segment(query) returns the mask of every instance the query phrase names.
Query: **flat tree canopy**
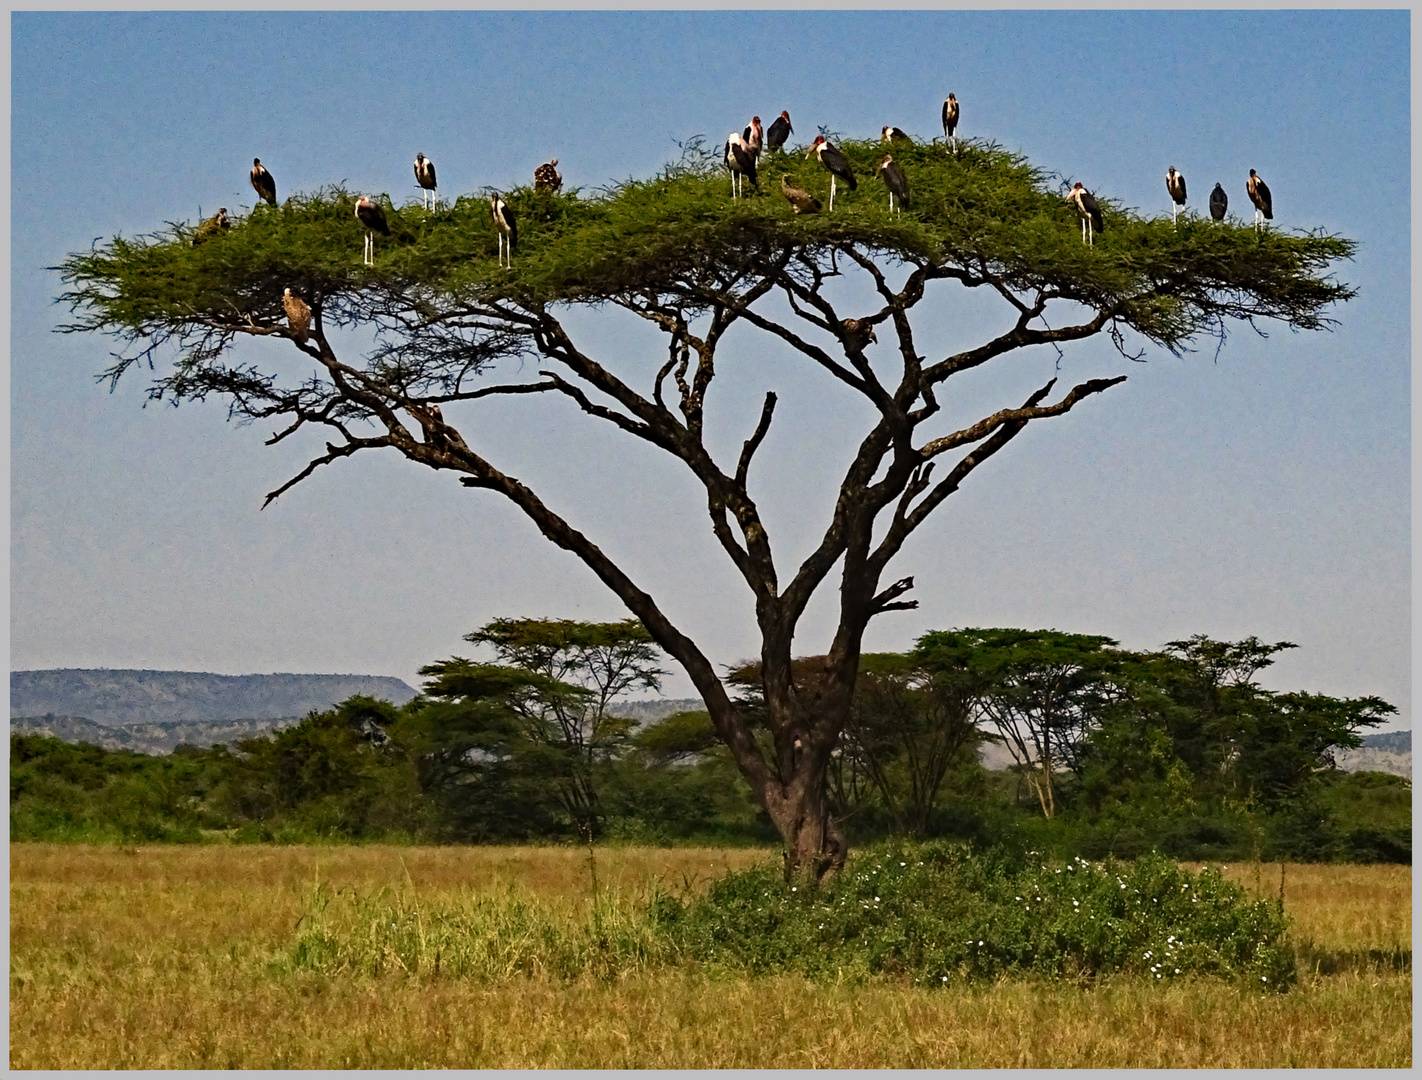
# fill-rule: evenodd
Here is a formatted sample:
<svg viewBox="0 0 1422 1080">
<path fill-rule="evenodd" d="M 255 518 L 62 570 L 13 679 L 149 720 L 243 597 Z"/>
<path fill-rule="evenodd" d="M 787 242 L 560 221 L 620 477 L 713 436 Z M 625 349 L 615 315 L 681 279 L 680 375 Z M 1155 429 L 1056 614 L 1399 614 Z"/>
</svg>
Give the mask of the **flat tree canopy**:
<svg viewBox="0 0 1422 1080">
<path fill-rule="evenodd" d="M 512 270 L 500 268 L 488 200 L 468 195 L 435 212 L 380 196 L 392 235 L 376 237 L 374 266 L 361 265 L 354 194 L 338 188 L 293 197 L 200 235 L 186 222 L 138 239 L 117 238 L 66 260 L 61 270 L 74 318 L 62 331 L 114 334 L 122 348 L 102 377 L 114 382 L 143 362 L 156 371 L 149 393 L 156 400 L 226 399 L 233 417 L 277 421 L 276 443 L 312 424 L 328 433 L 327 450 L 268 498 L 355 451 L 384 447 L 513 501 L 550 540 L 588 564 L 694 681 L 722 738 L 787 842 L 787 873 L 818 875 L 842 865 L 846 842 L 824 799 L 826 767 L 850 705 L 864 627 L 879 612 L 910 607 L 911 577 L 884 583 L 888 564 L 910 534 L 979 466 L 1034 420 L 1060 415 L 1125 378 L 1093 379 L 1056 394 L 1054 381 L 956 431 L 941 423 L 939 397 L 946 380 L 1016 350 L 1107 335 L 1127 357 L 1128 333 L 1177 353 L 1210 334 L 1222 340 L 1231 320 L 1279 322 L 1303 331 L 1327 327 L 1327 308 L 1354 295 L 1328 269 L 1353 251 L 1352 241 L 1320 232 L 1296 235 L 1198 219 L 1145 219 L 1099 194 L 1106 230 L 1084 245 L 1075 210 L 1038 167 L 992 143 L 893 146 L 913 193 L 910 207 L 892 215 L 875 171 L 885 149 L 878 143 L 842 142 L 860 187 L 837 193 L 834 213 L 796 214 L 778 189 L 782 174 L 794 185 L 827 196 L 828 174 L 799 152 L 761 157 L 759 193 L 732 201 L 729 180 L 711 155 L 693 152 L 649 180 L 632 180 L 592 197 L 520 189 L 503 194 L 519 220 Z M 495 462 L 499 447 L 482 445 L 467 402 L 496 395 L 561 394 L 585 413 L 680 459 L 704 488 L 713 533 L 753 593 L 762 642 L 760 669 L 774 753 L 763 752 L 707 656 L 671 622 L 633 575 Z M 751 466 L 774 415 L 775 393 L 743 425 L 747 437 L 736 461 L 717 462 L 704 441 L 705 406 L 721 366 L 734 379 L 737 355 L 718 355 L 725 332 L 737 322 L 763 332 L 872 406 L 877 420 L 862 433 L 820 540 L 797 568 L 780 567 L 748 483 Z M 634 314 L 664 334 L 666 354 L 648 356 L 635 385 L 580 348 L 562 321 L 569 309 L 605 305 Z M 952 356 L 920 356 L 910 314 L 961 288 L 1008 313 L 1004 331 Z M 791 667 L 791 639 L 810 596 L 840 566 L 839 623 L 820 678 L 797 683 Z M 303 364 L 260 367 L 236 345 L 241 337 L 288 338 Z M 839 277 L 863 280 L 876 298 L 867 311 L 836 308 L 826 282 Z M 288 326 L 282 305 L 284 289 L 311 305 L 310 333 Z M 336 330 L 362 332 L 371 347 L 353 356 Z M 538 361 L 537 378 L 515 376 L 528 357 Z"/>
</svg>

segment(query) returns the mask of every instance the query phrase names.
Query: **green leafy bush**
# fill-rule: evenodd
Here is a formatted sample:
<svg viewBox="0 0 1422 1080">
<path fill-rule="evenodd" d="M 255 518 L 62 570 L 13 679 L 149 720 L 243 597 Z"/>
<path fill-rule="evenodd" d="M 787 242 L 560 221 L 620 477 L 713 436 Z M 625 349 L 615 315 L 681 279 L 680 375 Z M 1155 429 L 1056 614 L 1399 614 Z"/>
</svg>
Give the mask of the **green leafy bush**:
<svg viewBox="0 0 1422 1080">
<path fill-rule="evenodd" d="M 725 876 L 703 898 L 684 906 L 664 898 L 653 913 L 679 940 L 682 952 L 711 966 L 835 979 L 883 974 L 932 985 L 1029 973 L 1051 978 L 1088 978 L 1116 971 L 1168 981 L 1190 975 L 1228 976 L 1269 989 L 1283 989 L 1294 980 L 1294 957 L 1284 938 L 1285 921 L 1274 905 L 1246 901 L 1241 890 L 1209 868 L 1194 876 L 1156 853 L 1131 863 L 1072 861 L 1057 864 L 999 850 L 977 853 L 938 841 L 920 845 L 890 842 L 859 851 L 836 880 L 812 893 L 784 882 L 778 867 L 767 866 Z"/>
</svg>

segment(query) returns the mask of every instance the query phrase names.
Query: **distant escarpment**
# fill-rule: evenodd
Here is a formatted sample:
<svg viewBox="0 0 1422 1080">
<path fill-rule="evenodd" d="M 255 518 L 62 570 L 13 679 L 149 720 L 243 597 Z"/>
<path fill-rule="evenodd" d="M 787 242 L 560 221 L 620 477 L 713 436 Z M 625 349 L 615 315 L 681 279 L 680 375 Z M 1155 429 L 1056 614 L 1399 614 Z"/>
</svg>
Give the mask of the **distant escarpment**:
<svg viewBox="0 0 1422 1080">
<path fill-rule="evenodd" d="M 279 674 L 231 676 L 200 672 L 100 669 L 54 669 L 11 672 L 10 717 L 15 718 L 78 717 L 103 726 L 189 722 L 288 720 L 328 708 L 355 695 L 365 695 L 401 705 L 417 695 L 415 690 L 398 678 L 384 676 Z"/>
</svg>

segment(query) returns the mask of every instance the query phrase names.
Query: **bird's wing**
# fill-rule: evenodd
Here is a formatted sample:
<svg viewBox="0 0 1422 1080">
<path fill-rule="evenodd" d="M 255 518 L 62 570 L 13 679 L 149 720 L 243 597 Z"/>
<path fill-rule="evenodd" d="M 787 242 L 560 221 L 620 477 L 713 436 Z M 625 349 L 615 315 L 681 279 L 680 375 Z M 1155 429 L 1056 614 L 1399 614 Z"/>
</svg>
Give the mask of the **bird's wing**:
<svg viewBox="0 0 1422 1080">
<path fill-rule="evenodd" d="M 1270 190 L 1266 184 L 1261 179 L 1257 179 L 1257 191 L 1262 210 L 1264 211 L 1266 218 L 1272 218 L 1272 202 Z"/>
</svg>

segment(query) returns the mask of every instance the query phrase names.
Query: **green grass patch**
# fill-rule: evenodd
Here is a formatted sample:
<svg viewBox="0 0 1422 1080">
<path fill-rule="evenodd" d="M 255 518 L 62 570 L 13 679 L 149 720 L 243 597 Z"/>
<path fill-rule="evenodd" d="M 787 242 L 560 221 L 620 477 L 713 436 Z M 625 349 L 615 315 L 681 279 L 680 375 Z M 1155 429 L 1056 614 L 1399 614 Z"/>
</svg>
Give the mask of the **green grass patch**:
<svg viewBox="0 0 1422 1080">
<path fill-rule="evenodd" d="M 935 987 L 989 981 L 1006 976 L 1085 981 L 1117 972 L 1164 984 L 1190 977 L 1224 978 L 1265 990 L 1285 990 L 1296 978 L 1295 955 L 1276 904 L 1248 901 L 1241 889 L 1210 868 L 1193 875 L 1156 853 L 1130 863 L 1052 862 L 996 850 L 979 853 L 947 843 L 888 843 L 861 850 L 837 879 L 812 891 L 786 884 L 774 865 L 724 875 L 702 896 L 677 897 L 658 889 L 634 901 L 602 893 L 584 907 L 554 908 L 515 888 L 499 894 L 467 894 L 458 902 L 422 907 L 414 895 L 315 888 L 295 942 L 277 963 L 278 970 L 373 975 L 390 972 L 496 981 L 520 975 L 619 978 L 667 965 L 687 965 L 730 976 L 792 974 L 832 982 L 884 979 Z"/>
</svg>

